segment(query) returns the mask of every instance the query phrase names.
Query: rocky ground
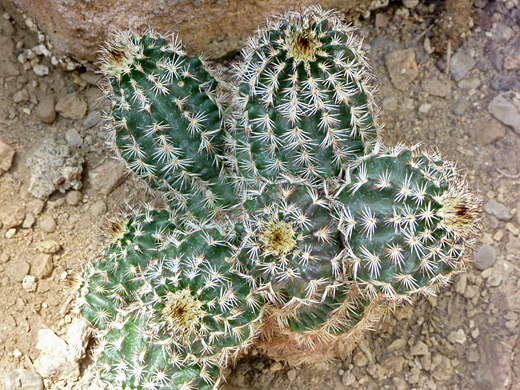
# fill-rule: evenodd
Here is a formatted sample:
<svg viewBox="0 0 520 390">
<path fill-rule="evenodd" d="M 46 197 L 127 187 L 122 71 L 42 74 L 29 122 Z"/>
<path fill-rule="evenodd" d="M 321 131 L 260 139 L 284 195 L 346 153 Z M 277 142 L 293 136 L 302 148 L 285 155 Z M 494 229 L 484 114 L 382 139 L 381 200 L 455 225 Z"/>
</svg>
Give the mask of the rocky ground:
<svg viewBox="0 0 520 390">
<path fill-rule="evenodd" d="M 472 32 L 461 47 L 448 54 L 434 54 L 430 40 L 431 28 L 438 14 L 434 4 L 408 0 L 383 9 L 360 24 L 380 88 L 377 94 L 386 126 L 385 139 L 388 144 L 400 141 L 410 144 L 420 142 L 440 149 L 445 157 L 458 161 L 484 199 L 485 229 L 467 273 L 458 276 L 453 287 L 434 298 L 422 299 L 388 317 L 355 351 L 352 357 L 310 369 L 295 369 L 266 359 L 253 350 L 229 375 L 228 389 L 443 389 L 520 390 L 520 153 L 520 8 L 517 0 L 498 1 L 475 0 Z M 89 341 L 88 333 L 73 319 L 65 275 L 100 254 L 103 222 L 126 203 L 135 205 L 143 199 L 106 148 L 106 133 L 100 125 L 102 104 L 96 75 L 83 67 L 73 71 L 62 70 L 37 33 L 17 24 L 0 8 L 0 154 L 0 374 L 6 390 L 25 389 L 88 389 L 90 380 L 84 374 L 88 360 L 80 358 Z"/>
</svg>

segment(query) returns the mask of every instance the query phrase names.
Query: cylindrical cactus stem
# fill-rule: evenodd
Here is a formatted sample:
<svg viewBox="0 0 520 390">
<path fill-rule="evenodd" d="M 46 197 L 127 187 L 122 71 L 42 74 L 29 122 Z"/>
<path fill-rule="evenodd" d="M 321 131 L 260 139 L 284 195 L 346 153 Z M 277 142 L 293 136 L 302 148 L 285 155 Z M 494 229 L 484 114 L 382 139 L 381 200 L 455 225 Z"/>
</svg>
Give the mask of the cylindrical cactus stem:
<svg viewBox="0 0 520 390">
<path fill-rule="evenodd" d="M 355 37 L 353 28 L 344 24 L 335 12 L 322 10 L 318 5 L 298 11 L 289 11 L 273 19 L 252 38 L 248 42 L 242 53 L 244 59 L 235 66 L 237 74 L 233 97 L 236 110 L 237 128 L 234 133 L 235 143 L 231 144 L 235 157 L 234 162 L 242 174 L 256 181 L 266 178 L 276 182 L 283 177 L 308 179 L 312 182 L 340 174 L 350 160 L 372 151 L 379 141 L 379 125 L 375 122 L 376 110 L 371 83 L 372 76 L 360 43 Z"/>
<path fill-rule="evenodd" d="M 147 389 L 147 383 L 171 383 L 177 387 L 177 381 L 185 377 L 194 381 L 193 390 L 220 381 L 219 369 L 225 366 L 241 351 L 248 346 L 256 335 L 263 306 L 262 298 L 252 290 L 249 279 L 232 272 L 228 263 L 232 255 L 225 237 L 216 229 L 182 230 L 173 222 L 169 211 L 148 211 L 131 215 L 113 226 L 115 233 L 103 258 L 87 266 L 79 280 L 77 306 L 80 312 L 99 332 L 98 364 L 101 368 L 101 378 L 115 385 L 138 389 Z"/>
<path fill-rule="evenodd" d="M 337 222 L 329 217 L 329 201 L 316 189 L 304 184 L 296 185 L 266 185 L 261 192 L 244 202 L 246 217 L 235 225 L 238 241 L 234 256 L 235 267 L 243 273 L 253 276 L 259 289 L 272 304 L 278 307 L 296 307 L 319 301 L 334 293 L 334 286 L 341 285 L 343 279 L 342 264 L 342 251 L 340 247 L 340 234 L 337 228 Z"/>
<path fill-rule="evenodd" d="M 160 189 L 177 208 L 182 207 L 192 214 L 211 217 L 236 204 L 236 198 L 230 186 L 223 185 L 217 180 L 222 174 L 222 126 L 226 98 L 217 81 L 218 76 L 205 61 L 197 57 L 187 55 L 183 46 L 177 36 L 165 37 L 151 31 L 141 35 L 125 31 L 116 35 L 101 51 L 100 70 L 109 81 L 104 89 L 113 107 L 108 123 L 112 133 L 114 148 L 127 167 L 154 188 Z"/>
<path fill-rule="evenodd" d="M 342 237 L 349 277 L 356 281 L 369 297 L 381 294 L 391 300 L 405 300 L 416 294 L 434 295 L 440 286 L 446 285 L 453 275 L 464 270 L 466 249 L 472 245 L 481 228 L 481 200 L 469 189 L 465 178 L 453 163 L 442 161 L 438 155 L 419 148 L 409 148 L 399 145 L 379 154 L 358 161 L 358 165 L 347 180 L 337 189 L 333 201 L 335 210 L 331 215 L 337 219 Z"/>
</svg>

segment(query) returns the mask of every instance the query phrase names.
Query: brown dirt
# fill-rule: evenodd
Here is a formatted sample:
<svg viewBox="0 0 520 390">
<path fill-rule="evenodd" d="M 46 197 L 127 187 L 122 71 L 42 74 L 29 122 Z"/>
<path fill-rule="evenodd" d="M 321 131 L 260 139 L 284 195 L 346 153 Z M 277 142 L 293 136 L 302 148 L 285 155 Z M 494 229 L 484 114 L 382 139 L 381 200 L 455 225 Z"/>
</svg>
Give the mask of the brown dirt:
<svg viewBox="0 0 520 390">
<path fill-rule="evenodd" d="M 474 9 L 475 26 L 461 48 L 477 60 L 477 65 L 464 78 L 478 78 L 481 84 L 472 90 L 463 89 L 441 70 L 446 59 L 425 51 L 432 21 L 437 17 L 436 11 L 423 4 L 409 11 L 408 17 L 400 4 L 395 4 L 380 11 L 377 28 L 373 17 L 360 24 L 380 88 L 377 97 L 383 105 L 382 119 L 386 124 L 385 139 L 387 143 L 403 142 L 410 144 L 420 142 L 439 149 L 446 158 L 456 160 L 467 172 L 469 180 L 486 201 L 492 197 L 517 214 L 508 222 L 486 214 L 482 242 L 496 247 L 498 257 L 492 268 L 482 272 L 469 265 L 467 274 L 458 277 L 454 286 L 436 297 L 420 300 L 387 317 L 348 358 L 334 360 L 319 367 L 295 369 L 262 357 L 254 350 L 237 364 L 228 377 L 227 389 L 399 389 L 434 389 L 520 390 L 520 292 L 520 242 L 517 236 L 520 225 L 520 155 L 520 134 L 492 118 L 486 107 L 499 92 L 491 87 L 518 90 L 519 67 L 497 70 L 492 57 L 504 55 L 513 43 L 520 46 L 518 1 L 491 2 L 477 1 L 485 7 Z M 35 104 L 46 96 L 61 96 L 67 93 L 76 93 L 88 102 L 89 112 L 99 109 L 99 92 L 90 73 L 80 75 L 84 71 L 66 72 L 50 66 L 51 73 L 43 77 L 36 76 L 32 70 L 25 71 L 8 45 L 2 44 L 3 56 L 20 72 L 17 76 L 0 76 L 0 139 L 16 149 L 14 164 L 9 171 L 0 176 L 0 207 L 24 205 L 29 213 L 34 200 L 28 191 L 29 176 L 28 158 L 44 138 L 54 135 L 62 138 L 68 129 L 76 128 L 84 140 L 92 140 L 87 152 L 82 192 L 83 200 L 77 207 L 67 204 L 64 194 L 56 193 L 48 200 L 30 228 L 17 228 L 13 238 L 6 238 L 7 228 L 1 227 L 0 235 L 0 379 L 15 368 L 30 368 L 40 352 L 35 348 L 39 329 L 49 327 L 62 336 L 71 320 L 70 304 L 63 274 L 96 257 L 101 249 L 101 226 L 107 217 L 117 212 L 124 203 L 136 205 L 141 201 L 131 180 L 127 180 L 107 196 L 92 187 L 89 172 L 112 156 L 106 149 L 101 128 L 83 129 L 82 120 L 68 119 L 61 116 L 51 125 L 43 123 L 35 116 Z M 60 242 L 62 249 L 53 256 L 54 270 L 50 276 L 37 281 L 38 289 L 29 293 L 11 276 L 25 261 L 34 267 L 38 256 L 37 243 L 51 239 Z M 402 92 L 392 85 L 385 63 L 386 54 L 394 50 L 414 48 L 420 75 Z M 0 40 L 11 42 L 13 47 L 31 48 L 37 44 L 36 38 L 14 24 L 11 29 L 2 21 Z M 450 84 L 451 90 L 444 98 L 427 94 L 426 79 Z M 513 36 L 507 41 L 493 40 L 493 23 L 505 23 L 513 29 Z M 50 234 L 42 229 L 42 220 L 51 215 L 57 222 L 56 230 Z M 15 103 L 12 97 L 25 87 L 29 96 L 28 102 Z M 488 131 L 491 126 L 500 134 L 489 144 L 482 135 Z M 106 204 L 107 212 L 100 216 L 95 213 L 102 203 Z M 47 380 L 46 388 L 62 388 Z M 465 105 L 462 116 L 452 112 Z"/>
</svg>

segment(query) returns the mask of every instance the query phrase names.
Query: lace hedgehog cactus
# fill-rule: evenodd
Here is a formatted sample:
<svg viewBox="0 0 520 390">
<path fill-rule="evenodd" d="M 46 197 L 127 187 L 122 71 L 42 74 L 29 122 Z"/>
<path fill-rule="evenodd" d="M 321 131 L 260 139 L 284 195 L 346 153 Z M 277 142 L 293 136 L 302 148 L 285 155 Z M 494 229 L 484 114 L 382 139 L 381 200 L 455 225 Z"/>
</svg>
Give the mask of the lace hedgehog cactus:
<svg viewBox="0 0 520 390">
<path fill-rule="evenodd" d="M 296 365 L 319 362 L 353 349 L 364 333 L 387 312 L 418 294 L 433 295 L 465 266 L 464 256 L 480 231 L 480 203 L 455 165 L 420 147 L 386 146 L 381 140 L 370 70 L 355 34 L 334 12 L 311 7 L 277 16 L 248 41 L 241 60 L 233 66 L 231 83 L 209 62 L 188 54 L 178 38 L 148 32 L 144 34 L 120 33 L 103 49 L 100 69 L 107 81 L 104 88 L 112 107 L 108 124 L 116 153 L 152 192 L 161 193 L 168 208 L 134 210 L 111 225 L 107 249 L 101 258 L 85 266 L 77 281 L 78 311 L 97 329 L 98 344 L 94 353 L 100 378 L 112 388 L 192 390 L 218 388 L 225 368 L 253 343 L 262 348 L 268 356 Z"/>
</svg>

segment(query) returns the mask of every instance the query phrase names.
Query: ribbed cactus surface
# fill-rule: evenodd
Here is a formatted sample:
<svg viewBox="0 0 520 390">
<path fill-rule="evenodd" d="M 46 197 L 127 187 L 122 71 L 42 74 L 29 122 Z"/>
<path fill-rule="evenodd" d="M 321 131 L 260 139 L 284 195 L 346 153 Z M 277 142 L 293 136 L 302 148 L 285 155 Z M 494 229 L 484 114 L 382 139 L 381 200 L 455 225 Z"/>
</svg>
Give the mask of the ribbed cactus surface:
<svg viewBox="0 0 520 390">
<path fill-rule="evenodd" d="M 349 161 L 372 150 L 378 139 L 378 126 L 374 119 L 376 108 L 372 97 L 371 74 L 363 52 L 361 42 L 356 39 L 353 28 L 343 24 L 334 12 L 322 10 L 318 7 L 309 7 L 300 12 L 289 11 L 272 20 L 246 43 L 246 47 L 242 52 L 243 60 L 237 64 L 234 103 L 237 107 L 236 153 L 239 169 L 254 177 L 259 176 L 275 181 L 285 176 L 292 178 L 304 178 L 313 182 L 317 179 L 337 176 Z"/>
<path fill-rule="evenodd" d="M 101 345 L 98 362 L 102 369 L 102 378 L 111 382 L 119 377 L 118 383 L 137 389 L 146 389 L 147 383 L 165 370 L 182 378 L 190 378 L 200 371 L 201 380 L 210 384 L 219 380 L 218 368 L 251 342 L 257 331 L 262 299 L 254 294 L 245 278 L 231 272 L 228 262 L 231 252 L 219 232 L 213 229 L 192 231 L 180 230 L 172 221 L 169 211 L 148 211 L 134 215 L 112 225 L 114 236 L 103 258 L 87 266 L 80 281 L 78 306 L 83 316 L 105 335 L 106 343 Z"/>
<path fill-rule="evenodd" d="M 118 388 L 204 390 L 219 387 L 225 367 L 255 341 L 268 355 L 295 365 L 318 362 L 352 349 L 365 332 L 388 311 L 419 294 L 435 294 L 464 268 L 466 253 L 480 231 L 480 201 L 471 191 L 463 174 L 451 163 L 420 147 L 386 146 L 380 138 L 370 70 L 353 28 L 345 25 L 336 13 L 315 6 L 288 12 L 271 20 L 248 41 L 241 60 L 228 72 L 233 80 L 229 83 L 208 62 L 187 54 L 178 38 L 151 34 L 120 33 L 103 49 L 100 70 L 108 78 L 104 89 L 111 102 L 110 121 L 114 149 L 129 169 L 153 190 L 158 190 L 168 199 L 167 210 L 134 211 L 111 225 L 109 241 L 103 257 L 87 265 L 78 281 L 77 308 L 96 330 L 99 341 L 95 356 L 102 380 Z"/>
</svg>

